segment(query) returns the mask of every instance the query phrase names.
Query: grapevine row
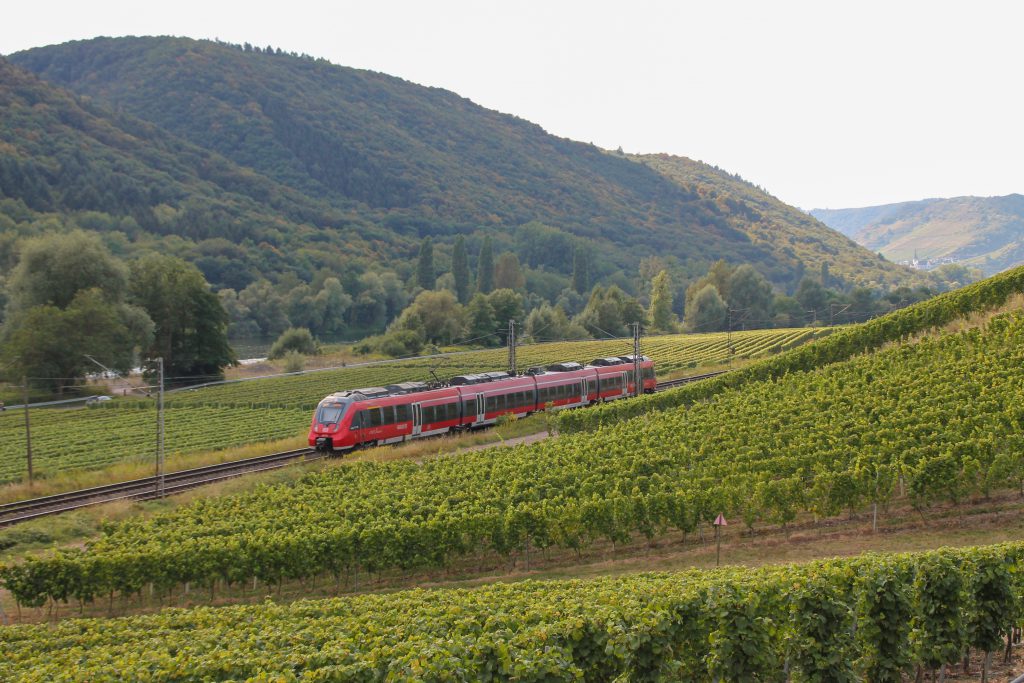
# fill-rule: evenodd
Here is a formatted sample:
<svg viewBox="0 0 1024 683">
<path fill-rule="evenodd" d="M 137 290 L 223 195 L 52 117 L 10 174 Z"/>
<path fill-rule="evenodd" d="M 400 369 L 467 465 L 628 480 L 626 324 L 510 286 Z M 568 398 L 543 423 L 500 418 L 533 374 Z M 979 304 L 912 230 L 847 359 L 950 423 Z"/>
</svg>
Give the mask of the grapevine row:
<svg viewBox="0 0 1024 683">
<path fill-rule="evenodd" d="M 655 681 L 809 681 L 897 683 L 916 669 L 933 671 L 957 663 L 968 651 L 982 652 L 986 668 L 1012 627 L 1021 623 L 1024 570 L 1024 544 L 1015 544 L 899 555 L 871 555 L 791 566 L 635 575 L 623 578 L 499 584 L 472 590 L 426 590 L 292 603 L 166 611 L 153 615 L 103 620 L 75 619 L 52 625 L 6 627 L 0 630 L 0 679 L 23 681 L 204 681 L 211 680 L 288 681 Z"/>
</svg>

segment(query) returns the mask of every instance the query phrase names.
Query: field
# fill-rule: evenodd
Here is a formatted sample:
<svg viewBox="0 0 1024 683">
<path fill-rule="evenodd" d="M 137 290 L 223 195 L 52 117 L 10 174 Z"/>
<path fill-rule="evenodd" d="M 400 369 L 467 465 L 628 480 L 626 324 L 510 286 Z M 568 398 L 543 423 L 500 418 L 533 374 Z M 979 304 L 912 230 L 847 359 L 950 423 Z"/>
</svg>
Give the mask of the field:
<svg viewBox="0 0 1024 683">
<path fill-rule="evenodd" d="M 167 394 L 166 424 L 168 464 L 173 468 L 175 455 L 232 447 L 248 443 L 275 440 L 300 435 L 308 425 L 311 410 L 324 395 L 337 390 L 431 378 L 430 369 L 442 378 L 461 373 L 499 369 L 507 363 L 504 349 L 465 352 L 441 357 L 376 363 L 363 366 L 233 383 Z M 156 413 L 151 399 L 116 399 L 100 407 L 68 410 L 36 410 L 31 415 L 34 463 L 37 474 L 43 477 L 71 470 L 100 468 L 126 460 L 151 460 L 155 451 Z M 729 352 L 727 334 L 658 336 L 645 339 L 644 352 L 654 358 L 659 373 L 665 374 L 678 369 L 716 366 L 732 358 L 754 358 L 789 348 L 832 332 L 827 328 L 736 332 L 731 335 L 734 353 Z M 568 342 L 524 346 L 517 349 L 521 368 L 567 359 L 589 360 L 598 356 L 631 353 L 631 342 L 624 340 Z M 25 437 L 22 413 L 16 410 L 0 414 L 0 483 L 20 480 L 25 474 Z"/>
</svg>

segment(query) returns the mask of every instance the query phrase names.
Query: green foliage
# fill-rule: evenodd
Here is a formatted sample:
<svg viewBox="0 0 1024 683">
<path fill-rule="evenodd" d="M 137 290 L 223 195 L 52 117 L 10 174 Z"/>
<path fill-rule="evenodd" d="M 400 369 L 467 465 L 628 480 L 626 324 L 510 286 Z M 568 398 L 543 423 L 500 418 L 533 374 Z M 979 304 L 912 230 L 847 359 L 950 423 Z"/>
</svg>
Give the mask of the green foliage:
<svg viewBox="0 0 1024 683">
<path fill-rule="evenodd" d="M 662 270 L 657 274 L 652 282 L 651 295 L 649 311 L 649 317 L 653 331 L 671 332 L 675 331 L 676 325 L 675 317 L 672 309 L 673 303 L 672 285 L 668 271 Z"/>
<path fill-rule="evenodd" d="M 708 284 L 696 292 L 692 300 L 687 306 L 685 323 L 688 330 L 695 332 L 712 332 L 725 329 L 727 317 L 727 304 L 713 284 Z"/>
<path fill-rule="evenodd" d="M 149 358 L 163 357 L 166 376 L 186 380 L 192 376 L 208 380 L 222 376 L 223 368 L 238 362 L 227 340 L 228 317 L 218 297 L 210 291 L 209 286 L 202 274 L 196 267 L 178 258 L 151 253 L 131 264 L 131 299 L 149 315 L 155 325 L 154 341 L 143 350 Z"/>
<path fill-rule="evenodd" d="M 416 333 L 427 343 L 447 345 L 461 337 L 464 327 L 464 310 L 450 291 L 422 291 L 409 307 L 405 309 L 393 325 L 393 330 L 408 330 Z"/>
<path fill-rule="evenodd" d="M 623 337 L 631 334 L 631 325 L 635 322 L 646 323 L 646 312 L 637 300 L 629 296 L 615 285 L 606 288 L 597 285 L 592 291 L 586 307 L 574 322 L 586 329 L 588 333 L 597 338 L 612 336 Z"/>
<path fill-rule="evenodd" d="M 321 680 L 570 681 L 782 681 L 785 659 L 795 681 L 898 681 L 913 661 L 906 637 L 912 604 L 920 600 L 913 577 L 936 557 L 935 553 L 859 557 L 800 565 L 632 575 L 590 580 L 500 582 L 474 589 L 414 590 L 280 604 L 269 600 L 261 604 L 169 610 L 131 617 L 65 620 L 57 623 L 9 626 L 0 645 L 0 677 L 30 683 L 61 679 L 72 666 L 77 676 L 91 680 L 148 678 L 156 671 L 173 671 L 177 677 L 198 680 Z M 961 564 L 988 558 L 1015 569 L 1021 568 L 1021 543 L 952 552 Z M 307 540 L 295 538 L 279 559 L 299 569 L 311 549 Z M 334 535 L 331 549 L 338 554 L 357 543 L 375 543 L 372 534 L 357 538 Z M 18 596 L 34 590 L 27 572 L 13 581 Z M 1002 626 L 1022 616 L 1014 607 L 998 616 Z M 124 591 L 142 592 L 144 585 L 122 576 Z M 240 580 L 230 572 L 220 578 L 229 583 Z M 426 536 L 406 552 L 430 542 Z M 961 615 L 974 608 L 963 603 Z"/>
<path fill-rule="evenodd" d="M 297 350 L 290 350 L 283 355 L 285 372 L 294 373 L 302 371 L 305 364 L 305 356 Z"/>
<path fill-rule="evenodd" d="M 498 258 L 495 267 L 494 287 L 498 289 L 519 290 L 525 288 L 525 278 L 518 258 L 514 252 L 504 252 Z"/>
<path fill-rule="evenodd" d="M 279 336 L 272 346 L 268 354 L 269 359 L 280 359 L 290 352 L 294 352 L 304 355 L 318 355 L 320 351 L 319 345 L 309 329 L 303 328 L 290 328 Z"/>
<path fill-rule="evenodd" d="M 464 304 L 468 303 L 470 296 L 470 275 L 465 238 L 460 234 L 454 243 L 452 259 L 452 274 L 454 279 L 456 295 L 459 303 Z"/>
<path fill-rule="evenodd" d="M 25 241 L 20 248 L 20 258 L 10 277 L 7 288 L 10 299 L 8 316 L 35 306 L 49 305 L 61 309 L 67 308 L 79 292 L 95 288 L 107 303 L 119 303 L 125 299 L 128 275 L 125 265 L 111 254 L 96 235 L 76 230 L 65 234 L 50 234 Z"/>
<path fill-rule="evenodd" d="M 433 252 L 433 243 L 429 235 L 421 241 L 416 270 L 416 282 L 421 289 L 430 290 L 434 290 L 436 283 L 436 273 L 434 265 Z"/>
<path fill-rule="evenodd" d="M 488 294 L 494 289 L 495 283 L 495 266 L 493 252 L 493 244 L 489 235 L 484 238 L 478 257 L 477 274 L 477 292 L 484 294 Z"/>
</svg>

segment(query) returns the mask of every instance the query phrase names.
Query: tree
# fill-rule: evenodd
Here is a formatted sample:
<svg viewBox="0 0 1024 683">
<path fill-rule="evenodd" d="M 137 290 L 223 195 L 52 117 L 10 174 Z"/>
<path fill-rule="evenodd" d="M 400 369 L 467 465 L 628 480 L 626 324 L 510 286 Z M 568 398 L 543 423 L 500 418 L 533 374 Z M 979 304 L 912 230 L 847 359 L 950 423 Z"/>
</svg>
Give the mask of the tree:
<svg viewBox="0 0 1024 683">
<path fill-rule="evenodd" d="M 672 284 L 667 270 L 662 270 L 653 278 L 649 316 L 653 329 L 658 331 L 671 332 L 675 330 L 676 323 L 672 308 L 673 303 L 672 290 Z"/>
<path fill-rule="evenodd" d="M 495 268 L 495 277 L 494 284 L 496 289 L 504 289 L 519 290 L 524 288 L 525 284 L 525 277 L 522 271 L 519 260 L 515 253 L 511 252 L 503 252 L 498 259 Z"/>
<path fill-rule="evenodd" d="M 494 289 L 495 277 L 495 267 L 493 255 L 493 248 L 490 236 L 486 236 L 480 250 L 478 261 L 478 270 L 477 291 L 487 295 Z"/>
<path fill-rule="evenodd" d="M 735 269 L 725 261 L 718 259 L 710 268 L 707 274 L 690 284 L 686 291 L 685 308 L 688 309 L 697 293 L 701 291 L 708 284 L 713 285 L 722 299 L 727 301 L 729 297 L 729 282 Z"/>
<path fill-rule="evenodd" d="M 809 277 L 804 277 L 800 282 L 796 292 L 796 298 L 799 303 L 805 312 L 810 312 L 814 320 L 819 320 L 827 305 L 828 299 L 828 295 L 824 287 L 817 281 Z"/>
<path fill-rule="evenodd" d="M 702 332 L 719 331 L 725 328 L 727 313 L 727 305 L 715 286 L 707 283 L 703 288 L 696 292 L 687 308 L 685 314 L 685 321 L 687 329 L 692 332 Z"/>
<path fill-rule="evenodd" d="M 404 310 L 394 324 L 394 330 L 411 330 L 417 332 L 427 343 L 442 344 L 450 344 L 463 334 L 465 311 L 450 291 L 431 291 L 427 290 L 420 293 L 409 307 Z"/>
<path fill-rule="evenodd" d="M 261 335 L 269 337 L 278 335 L 290 326 L 284 300 L 274 289 L 271 283 L 265 278 L 251 284 L 239 293 L 238 298 L 239 304 L 249 311 L 249 317 L 257 326 Z"/>
<path fill-rule="evenodd" d="M 770 283 L 752 266 L 747 263 L 738 267 L 729 278 L 727 286 L 729 307 L 740 313 L 737 319 L 750 323 L 754 327 L 765 327 L 771 319 L 774 295 Z"/>
<path fill-rule="evenodd" d="M 507 329 L 509 320 L 522 321 L 524 315 L 523 298 L 520 294 L 510 289 L 495 289 L 488 297 L 488 301 L 493 311 L 499 338 L 501 344 L 507 344 Z"/>
<path fill-rule="evenodd" d="M 334 277 L 329 277 L 324 280 L 321 289 L 313 300 L 313 309 L 317 316 L 315 330 L 318 335 L 342 335 L 346 329 L 345 316 L 352 303 L 352 297 L 346 293 L 339 279 Z"/>
<path fill-rule="evenodd" d="M 21 310 L 9 320 L 0 350 L 0 364 L 10 367 L 14 376 L 28 376 L 38 386 L 44 386 L 61 396 L 68 387 L 76 384 L 96 367 L 87 355 L 116 371 L 127 372 L 133 367 L 136 347 L 149 343 L 153 332 L 153 324 L 143 311 L 132 306 L 110 303 L 100 288 L 90 288 L 77 293 L 65 310 L 48 304 Z"/>
<path fill-rule="evenodd" d="M 149 254 L 131 265 L 130 289 L 133 302 L 145 310 L 155 324 L 154 342 L 146 349 L 147 356 L 164 358 L 165 374 L 172 377 L 222 377 L 223 368 L 236 363 L 237 359 L 227 340 L 228 316 L 217 296 L 211 292 L 208 284 L 202 274 L 195 266 L 175 257 L 156 254 Z"/>
<path fill-rule="evenodd" d="M 416 281 L 419 286 L 426 290 L 430 290 L 434 289 L 436 282 L 436 273 L 434 267 L 432 239 L 428 236 L 423 239 L 420 246 L 416 272 Z"/>
<path fill-rule="evenodd" d="M 456 295 L 459 303 L 465 304 L 469 301 L 470 293 L 470 274 L 465 239 L 461 234 L 456 239 L 453 250 L 452 261 L 452 274 L 454 278 Z"/>
<path fill-rule="evenodd" d="M 79 292 L 88 289 L 96 289 L 106 301 L 114 303 L 123 301 L 127 291 L 128 271 L 124 264 L 112 255 L 96 235 L 77 230 L 64 234 L 49 234 L 27 240 L 22 248 L 19 261 L 10 276 L 7 288 L 9 300 L 8 314 L 40 305 L 52 305 L 59 309 L 66 309 Z"/>
<path fill-rule="evenodd" d="M 591 277 L 590 270 L 590 255 L 588 250 L 578 243 L 573 251 L 572 288 L 579 294 L 584 294 L 590 290 Z"/>
<path fill-rule="evenodd" d="M 553 306 L 548 303 L 533 309 L 527 317 L 524 327 L 524 333 L 535 342 L 546 340 L 578 339 L 586 336 L 586 330 L 570 321 L 564 309 L 560 306 Z"/>
<path fill-rule="evenodd" d="M 478 292 L 472 298 L 467 306 L 466 313 L 467 326 L 466 335 L 474 344 L 487 345 L 496 345 L 498 340 L 498 325 L 494 315 L 494 311 L 486 295 Z"/>
<path fill-rule="evenodd" d="M 606 289 L 599 286 L 595 287 L 586 306 L 575 321 L 594 337 L 625 336 L 630 333 L 629 325 L 635 322 L 645 323 L 645 311 L 637 300 L 627 295 L 615 284 Z"/>
</svg>

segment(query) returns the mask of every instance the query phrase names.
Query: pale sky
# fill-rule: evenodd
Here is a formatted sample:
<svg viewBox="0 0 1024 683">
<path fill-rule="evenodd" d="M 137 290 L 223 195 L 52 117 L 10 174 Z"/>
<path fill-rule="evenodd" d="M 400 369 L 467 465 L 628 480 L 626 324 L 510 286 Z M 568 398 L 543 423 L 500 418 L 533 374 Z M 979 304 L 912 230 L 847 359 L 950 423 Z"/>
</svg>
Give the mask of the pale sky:
<svg viewBox="0 0 1024 683">
<path fill-rule="evenodd" d="M 100 35 L 178 35 L 266 45 L 322 57 L 338 64 L 385 72 L 417 83 L 450 89 L 482 105 L 531 120 L 553 134 L 628 152 L 666 152 L 703 160 L 739 174 L 795 206 L 841 208 L 943 196 L 1024 193 L 1024 2 L 765 2 L 567 2 L 409 1 L 316 2 L 312 0 L 233 2 L 181 0 L 171 3 L 101 1 L 40 1 L 7 5 L 0 28 L 0 53 Z"/>
</svg>

